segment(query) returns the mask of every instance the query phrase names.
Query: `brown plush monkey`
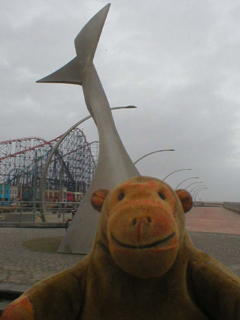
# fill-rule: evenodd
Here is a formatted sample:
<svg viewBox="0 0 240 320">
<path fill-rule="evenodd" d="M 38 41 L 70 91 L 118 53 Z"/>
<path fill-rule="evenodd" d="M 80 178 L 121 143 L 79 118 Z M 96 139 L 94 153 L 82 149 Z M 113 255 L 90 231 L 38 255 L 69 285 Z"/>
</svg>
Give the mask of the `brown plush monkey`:
<svg viewBox="0 0 240 320">
<path fill-rule="evenodd" d="M 7 308 L 3 314 L 2 320 L 52 320 L 56 319 L 71 320 L 111 320 L 159 320 L 171 320 L 175 319 L 188 320 L 220 319 L 225 320 L 235 320 L 240 319 L 240 280 L 221 264 L 209 256 L 196 249 L 193 245 L 185 228 L 184 214 L 191 209 L 192 203 L 191 196 L 184 190 L 173 191 L 168 185 L 157 179 L 146 177 L 136 177 L 124 182 L 111 191 L 99 190 L 94 193 L 91 200 L 94 208 L 101 212 L 98 229 L 93 248 L 84 260 L 73 267 L 41 282 L 29 290 Z"/>
</svg>

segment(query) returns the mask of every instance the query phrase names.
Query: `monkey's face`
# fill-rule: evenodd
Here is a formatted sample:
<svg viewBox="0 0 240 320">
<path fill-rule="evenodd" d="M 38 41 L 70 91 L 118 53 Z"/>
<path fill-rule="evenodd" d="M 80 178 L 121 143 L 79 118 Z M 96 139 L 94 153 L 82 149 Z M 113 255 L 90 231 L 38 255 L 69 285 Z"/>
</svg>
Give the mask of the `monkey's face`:
<svg viewBox="0 0 240 320">
<path fill-rule="evenodd" d="M 166 273 L 173 264 L 178 253 L 180 242 L 184 228 L 184 212 L 183 207 L 176 194 L 164 183 L 159 180 L 145 177 L 139 177 L 127 181 L 116 187 L 108 196 L 106 206 L 104 206 L 103 214 L 105 215 L 105 230 L 107 237 L 109 250 L 115 262 L 125 271 L 135 276 L 142 278 L 147 278 L 158 277 Z"/>
</svg>

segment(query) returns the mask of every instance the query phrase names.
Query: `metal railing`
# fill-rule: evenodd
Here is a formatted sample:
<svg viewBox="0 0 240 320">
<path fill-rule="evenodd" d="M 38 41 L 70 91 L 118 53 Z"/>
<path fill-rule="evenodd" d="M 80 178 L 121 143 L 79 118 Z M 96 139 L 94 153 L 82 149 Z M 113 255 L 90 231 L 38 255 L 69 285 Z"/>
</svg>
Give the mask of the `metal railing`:
<svg viewBox="0 0 240 320">
<path fill-rule="evenodd" d="M 81 202 L 44 202 L 44 212 L 42 209 L 42 202 L 38 201 L 15 201 L 17 202 L 0 201 L 0 222 L 40 222 L 58 222 L 66 223 L 68 219 L 72 219 L 72 217 L 76 211 Z"/>
</svg>

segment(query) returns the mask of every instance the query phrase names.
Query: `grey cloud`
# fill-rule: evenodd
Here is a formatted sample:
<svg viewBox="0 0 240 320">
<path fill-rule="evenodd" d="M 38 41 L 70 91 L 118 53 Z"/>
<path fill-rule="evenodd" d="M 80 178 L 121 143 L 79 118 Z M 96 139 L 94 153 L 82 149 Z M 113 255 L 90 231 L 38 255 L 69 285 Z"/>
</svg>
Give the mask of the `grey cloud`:
<svg viewBox="0 0 240 320">
<path fill-rule="evenodd" d="M 166 2 L 162 0 L 142 1 L 113 0 L 111 8 L 96 52 L 95 63 L 111 106 L 132 104 L 138 106 L 137 110 L 115 112 L 114 117 L 119 133 L 132 159 L 135 160 L 145 153 L 158 149 L 175 148 L 176 152 L 160 153 L 145 159 L 137 165 L 141 173 L 162 178 L 170 172 L 182 168 L 192 168 L 192 171 L 183 171 L 170 176 L 168 181 L 173 187 L 186 177 L 197 176 L 208 186 L 208 191 L 201 194 L 204 199 L 239 201 L 238 189 L 239 177 L 239 108 L 240 98 L 238 88 L 240 84 L 239 61 L 240 38 L 239 31 L 240 6 L 237 1 L 181 1 L 174 0 Z M 49 139 L 56 137 L 65 131 L 74 123 L 88 114 L 81 89 L 77 86 L 36 84 L 35 81 L 56 70 L 75 56 L 74 39 L 85 23 L 107 3 L 103 1 L 90 1 L 39 0 L 36 4 L 31 1 L 3 0 L 0 5 L 0 100 L 1 106 L 0 129 L 1 140 L 34 135 Z M 84 124 L 84 130 L 89 140 L 97 140 L 97 132 L 93 122 L 89 121 Z"/>
</svg>

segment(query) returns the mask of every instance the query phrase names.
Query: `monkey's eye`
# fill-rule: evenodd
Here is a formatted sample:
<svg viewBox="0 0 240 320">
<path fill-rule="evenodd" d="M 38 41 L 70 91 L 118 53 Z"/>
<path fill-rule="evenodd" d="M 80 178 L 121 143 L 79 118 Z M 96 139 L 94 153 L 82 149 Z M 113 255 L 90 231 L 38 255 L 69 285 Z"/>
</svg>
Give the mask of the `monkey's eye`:
<svg viewBox="0 0 240 320">
<path fill-rule="evenodd" d="M 118 195 L 118 199 L 121 201 L 125 196 L 126 195 L 122 192 Z"/>
<path fill-rule="evenodd" d="M 163 193 L 159 192 L 158 194 L 161 199 L 165 200 L 165 197 Z"/>
</svg>

